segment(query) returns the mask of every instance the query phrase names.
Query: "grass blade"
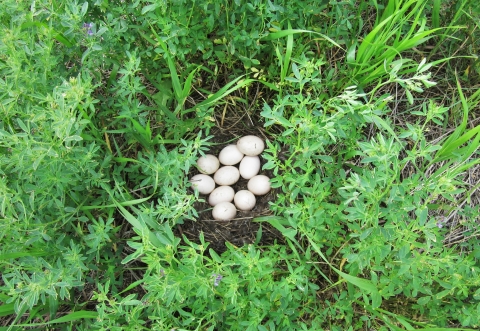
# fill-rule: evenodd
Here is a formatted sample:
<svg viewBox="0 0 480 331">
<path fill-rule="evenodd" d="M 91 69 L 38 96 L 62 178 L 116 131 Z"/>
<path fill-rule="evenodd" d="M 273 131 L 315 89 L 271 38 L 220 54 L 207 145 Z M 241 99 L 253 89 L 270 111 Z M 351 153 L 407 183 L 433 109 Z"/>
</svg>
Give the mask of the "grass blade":
<svg viewBox="0 0 480 331">
<path fill-rule="evenodd" d="M 26 22 L 21 25 L 22 30 L 25 29 L 29 28 L 33 26 L 38 27 L 42 27 L 52 32 L 51 37 L 64 45 L 64 46 L 71 47 L 74 45 L 72 42 L 61 33 L 55 30 L 51 27 L 46 24 L 46 23 L 39 22 L 35 22 L 29 21 L 31 22 Z"/>
<path fill-rule="evenodd" d="M 120 67 L 118 64 L 119 63 L 114 63 L 108 79 L 107 84 L 107 89 L 112 87 L 113 85 L 113 83 L 116 79 L 118 72 L 118 71 Z"/>
<path fill-rule="evenodd" d="M 294 243 L 304 254 L 305 252 L 303 246 L 299 243 L 295 237 L 297 233 L 296 228 L 291 228 L 294 227 L 290 223 L 287 218 L 279 216 L 266 216 L 262 217 L 257 217 L 252 220 L 255 222 L 267 222 L 278 230 L 287 238 L 287 242 L 291 249 L 297 253 L 293 245 Z M 320 275 L 330 284 L 333 284 L 331 280 L 317 267 L 315 265 L 315 268 Z"/>
<path fill-rule="evenodd" d="M 35 251 L 16 252 L 12 252 L 0 254 L 0 261 L 14 259 L 22 257 L 30 257 L 37 256 L 35 257 L 42 256 L 51 255 L 52 253 L 51 251 L 47 252 L 40 250 L 33 250 Z"/>
<path fill-rule="evenodd" d="M 348 282 L 366 291 L 372 296 L 372 304 L 373 308 L 378 308 L 381 304 L 382 300 L 381 296 L 376 287 L 371 281 L 347 274 L 334 267 L 331 264 L 321 251 L 317 244 L 307 235 L 308 240 L 310 244 L 315 251 L 338 275 L 342 277 Z"/>
<path fill-rule="evenodd" d="M 119 295 L 131 290 L 132 289 L 145 282 L 145 280 L 143 279 L 141 279 L 134 282 L 129 285 L 124 289 L 120 292 L 118 293 Z"/>
<path fill-rule="evenodd" d="M 467 126 L 469 110 L 469 105 L 464 95 L 459 81 L 457 76 L 456 82 L 458 91 L 462 106 L 463 114 L 462 122 L 455 130 L 445 141 L 442 145 L 441 149 L 439 149 L 431 163 L 439 162 L 458 156 L 459 152 L 463 154 L 460 159 L 465 160 L 473 154 L 479 148 L 480 125 L 464 133 Z M 458 148 L 469 141 L 474 136 L 476 137 L 471 144 L 465 148 L 459 150 Z M 474 104 L 476 104 L 476 99 L 474 99 Z"/>
<path fill-rule="evenodd" d="M 112 197 L 113 202 L 114 201 L 123 217 L 136 229 L 139 234 L 143 235 L 148 234 L 148 237 L 150 241 L 154 246 L 158 247 L 162 247 L 163 245 L 158 239 L 153 232 L 151 232 L 141 218 L 137 218 L 133 215 Z"/>
<path fill-rule="evenodd" d="M 131 225 L 141 233 L 145 230 L 146 230 L 146 224 L 142 223 L 136 218 L 127 210 L 119 203 L 112 197 L 112 199 L 122 215 Z"/>
<path fill-rule="evenodd" d="M 185 111 L 185 113 L 191 112 L 198 108 L 203 107 L 208 107 L 214 105 L 219 100 L 224 98 L 225 96 L 238 89 L 256 80 L 251 79 L 241 80 L 245 75 L 243 75 L 238 77 L 224 86 L 219 90 L 208 98 L 191 108 Z M 236 84 L 238 82 L 237 86 L 231 87 Z"/>
<path fill-rule="evenodd" d="M 191 88 L 193 79 L 200 67 L 197 67 L 197 68 L 191 71 L 187 77 L 187 78 L 185 81 L 185 82 L 182 93 L 182 98 L 186 99 L 190 93 Z"/>
<path fill-rule="evenodd" d="M 98 312 L 94 311 L 77 311 L 75 312 L 74 312 L 56 319 L 49 322 L 49 324 L 63 323 L 68 322 L 76 321 L 82 319 L 94 319 L 98 316 Z"/>
<path fill-rule="evenodd" d="M 440 21 L 439 17 L 441 2 L 441 0 L 433 0 L 432 17 L 432 26 L 435 28 L 439 28 L 440 26 Z"/>
<path fill-rule="evenodd" d="M 294 229 L 290 228 L 286 228 L 284 225 L 290 226 L 286 218 L 282 217 L 270 216 L 266 216 L 268 217 L 261 217 L 254 219 L 254 222 L 267 222 L 280 232 L 286 237 L 293 241 L 296 241 L 295 237 L 297 233 L 298 232 Z"/>
<path fill-rule="evenodd" d="M 281 69 L 281 82 L 283 82 L 288 75 L 290 64 L 290 62 L 293 50 L 293 34 L 288 34 L 287 37 L 287 42 L 285 56 L 283 60 L 283 65 Z M 289 30 L 291 30 L 291 26 L 290 22 L 288 22 L 288 26 Z"/>
<path fill-rule="evenodd" d="M 131 206 L 143 203 L 151 198 L 151 196 L 148 197 L 126 201 L 120 202 L 115 202 L 114 204 L 104 205 L 87 206 L 83 206 L 78 209 L 82 210 L 98 209 L 109 208 L 113 208 L 119 206 L 117 205 L 124 206 Z M 134 162 L 138 163 L 138 160 L 125 158 L 121 158 L 120 161 L 129 162 Z"/>
<path fill-rule="evenodd" d="M 11 304 L 4 304 L 0 305 L 0 317 L 11 315 L 15 313 L 14 308 L 14 303 L 9 303 Z"/>
<path fill-rule="evenodd" d="M 381 296 L 376 287 L 372 282 L 366 279 L 361 278 L 350 275 L 341 271 L 333 266 L 324 255 L 321 251 L 316 242 L 307 236 L 308 240 L 311 246 L 315 251 L 338 275 L 342 277 L 348 282 L 364 290 L 370 294 L 372 298 L 372 305 L 374 309 L 380 306 L 382 300 Z M 252 220 L 255 222 L 267 222 L 285 235 L 285 226 L 289 226 L 288 220 L 286 218 L 277 216 L 268 216 L 266 217 L 259 217 Z M 290 239 L 288 234 L 286 237 Z M 294 237 L 294 242 L 296 242 Z"/>
<path fill-rule="evenodd" d="M 19 324 L 14 326 L 18 326 L 27 327 L 32 326 L 40 326 L 52 324 L 65 323 L 78 321 L 82 319 L 93 319 L 97 318 L 98 314 L 98 312 L 94 311 L 85 311 L 81 310 L 83 311 L 76 311 L 56 319 L 52 320 L 47 323 L 39 323 Z"/>
<path fill-rule="evenodd" d="M 268 34 L 268 35 L 260 39 L 263 41 L 270 41 L 282 38 L 291 35 L 299 33 L 310 33 L 318 35 L 332 44 L 337 47 L 343 49 L 340 45 L 330 38 L 324 34 L 309 30 L 297 29 L 286 29 L 288 30 L 283 30 Z"/>
<path fill-rule="evenodd" d="M 176 109 L 180 109 L 183 105 L 185 101 L 186 97 L 183 93 L 184 89 L 182 87 L 175 64 L 169 52 L 166 44 L 155 31 L 150 24 L 151 31 L 155 35 L 156 39 L 156 43 L 160 45 L 164 51 L 163 55 L 167 62 L 170 72 L 173 87 L 177 102 L 179 107 Z"/>
<path fill-rule="evenodd" d="M 372 51 L 372 47 L 375 43 L 374 44 L 374 39 L 376 38 L 380 31 L 389 21 L 393 19 L 394 16 L 389 16 L 388 18 L 384 20 L 377 26 L 364 38 L 357 51 L 356 60 L 357 63 L 366 63 L 366 61 L 365 60 L 372 56 L 365 56 L 368 54 L 367 52 L 369 49 L 371 53 Z"/>
</svg>

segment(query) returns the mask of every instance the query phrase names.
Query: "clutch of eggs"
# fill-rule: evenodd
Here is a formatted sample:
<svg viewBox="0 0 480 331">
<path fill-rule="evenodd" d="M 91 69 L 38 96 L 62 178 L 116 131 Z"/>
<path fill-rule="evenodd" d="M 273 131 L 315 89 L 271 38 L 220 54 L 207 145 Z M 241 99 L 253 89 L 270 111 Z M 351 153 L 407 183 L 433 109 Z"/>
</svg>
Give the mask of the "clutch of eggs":
<svg viewBox="0 0 480 331">
<path fill-rule="evenodd" d="M 258 174 L 260 170 L 261 166 L 259 155 L 263 152 L 265 145 L 262 139 L 252 135 L 248 135 L 239 139 L 236 144 L 228 145 L 221 150 L 217 159 L 216 155 L 208 154 L 200 157 L 197 161 L 197 166 L 201 174 L 193 176 L 190 180 L 193 188 L 201 194 L 210 194 L 208 200 L 209 204 L 213 206 L 212 215 L 216 220 L 229 220 L 236 217 L 236 209 L 246 211 L 251 210 L 255 207 L 256 201 L 255 195 L 263 195 L 269 192 L 271 188 L 270 184 L 270 180 L 267 176 Z M 235 193 L 231 186 L 237 182 L 240 177 L 248 179 L 247 190 L 241 190 Z M 217 183 L 218 187 L 214 188 Z"/>
</svg>

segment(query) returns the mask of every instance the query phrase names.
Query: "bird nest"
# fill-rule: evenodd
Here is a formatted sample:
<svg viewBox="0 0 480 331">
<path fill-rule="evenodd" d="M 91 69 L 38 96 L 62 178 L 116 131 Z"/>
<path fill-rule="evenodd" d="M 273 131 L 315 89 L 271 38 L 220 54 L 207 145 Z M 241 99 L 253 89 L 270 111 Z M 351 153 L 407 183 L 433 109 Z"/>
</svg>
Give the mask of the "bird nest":
<svg viewBox="0 0 480 331">
<path fill-rule="evenodd" d="M 269 193 L 262 196 L 256 196 L 256 206 L 250 211 L 238 211 L 234 219 L 226 221 L 215 220 L 212 216 L 212 207 L 207 202 L 208 196 L 200 195 L 199 200 L 193 203 L 199 217 L 195 220 L 187 220 L 182 224 L 175 227 L 176 235 L 185 236 L 191 241 L 199 243 L 200 234 L 203 233 L 205 240 L 210 243 L 209 247 L 220 253 L 226 250 L 226 242 L 239 246 L 255 243 L 262 245 L 268 245 L 283 241 L 281 234 L 267 223 L 256 222 L 255 219 L 262 216 L 272 215 L 269 203 L 276 200 L 277 189 L 271 189 Z M 263 129 L 261 124 L 253 122 L 251 116 L 244 120 L 234 116 L 230 116 L 228 121 L 224 118 L 218 121 L 218 125 L 209 132 L 213 137 L 209 142 L 213 144 L 207 153 L 218 156 L 221 150 L 226 146 L 235 142 L 243 136 L 254 135 L 265 139 L 272 139 Z M 240 178 L 238 182 L 231 186 L 235 192 L 247 189 L 248 180 Z M 260 174 L 273 178 L 272 172 L 267 170 L 261 170 L 266 161 L 260 154 L 261 167 Z M 191 177 L 199 172 L 194 168 L 189 175 Z"/>
</svg>

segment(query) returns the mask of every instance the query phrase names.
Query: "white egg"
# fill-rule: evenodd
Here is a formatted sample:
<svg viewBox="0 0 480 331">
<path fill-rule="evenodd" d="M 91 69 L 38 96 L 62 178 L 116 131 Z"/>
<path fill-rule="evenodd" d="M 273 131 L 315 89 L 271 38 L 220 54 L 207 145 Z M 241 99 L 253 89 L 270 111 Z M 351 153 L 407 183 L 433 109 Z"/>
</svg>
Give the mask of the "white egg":
<svg viewBox="0 0 480 331">
<path fill-rule="evenodd" d="M 247 190 L 240 190 L 235 194 L 234 199 L 234 203 L 237 208 L 237 209 L 241 210 L 246 211 L 252 210 L 255 206 L 256 202 L 256 199 L 253 193 Z"/>
<path fill-rule="evenodd" d="M 211 206 L 214 206 L 221 202 L 231 202 L 234 198 L 235 193 L 233 188 L 229 186 L 219 186 L 210 193 L 208 201 Z"/>
<path fill-rule="evenodd" d="M 256 136 L 250 135 L 240 138 L 237 142 L 237 146 L 239 151 L 244 154 L 248 156 L 254 156 L 259 155 L 263 151 L 265 146 L 263 140 Z"/>
<path fill-rule="evenodd" d="M 200 174 L 193 176 L 190 180 L 193 188 L 199 191 L 199 193 L 203 194 L 207 194 L 211 193 L 214 189 L 215 187 L 215 183 L 213 179 L 210 176 L 202 174 Z"/>
<path fill-rule="evenodd" d="M 256 195 L 263 195 L 269 192 L 271 188 L 270 181 L 270 180 L 267 176 L 263 175 L 258 175 L 253 177 L 248 181 L 248 182 L 247 186 L 249 191 Z"/>
<path fill-rule="evenodd" d="M 236 183 L 239 179 L 240 176 L 239 171 L 236 167 L 232 166 L 224 166 L 217 170 L 217 171 L 214 175 L 214 181 L 219 185 L 232 185 Z"/>
<path fill-rule="evenodd" d="M 224 165 L 232 165 L 236 164 L 240 162 L 244 156 L 244 154 L 240 152 L 236 145 L 229 145 L 224 148 L 223 148 L 219 154 L 219 161 Z"/>
<path fill-rule="evenodd" d="M 211 174 L 215 173 L 218 169 L 220 165 L 218 158 L 216 156 L 209 154 L 204 155 L 206 156 L 201 156 L 197 161 L 197 165 L 200 172 L 204 174 Z"/>
<path fill-rule="evenodd" d="M 214 207 L 212 211 L 212 215 L 215 220 L 228 220 L 233 219 L 236 215 L 236 209 L 234 205 L 232 203 L 228 202 L 221 202 Z"/>
<path fill-rule="evenodd" d="M 260 169 L 260 160 L 258 156 L 245 156 L 242 160 L 239 166 L 239 172 L 242 178 L 247 179 L 249 179 L 257 175 Z"/>
</svg>

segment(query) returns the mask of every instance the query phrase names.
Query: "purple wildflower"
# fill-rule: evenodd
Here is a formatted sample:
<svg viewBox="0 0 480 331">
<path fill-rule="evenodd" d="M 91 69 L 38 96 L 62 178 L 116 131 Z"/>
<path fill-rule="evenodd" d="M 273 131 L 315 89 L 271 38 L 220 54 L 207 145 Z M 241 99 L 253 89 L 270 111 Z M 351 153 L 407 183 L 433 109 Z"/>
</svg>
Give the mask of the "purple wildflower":
<svg viewBox="0 0 480 331">
<path fill-rule="evenodd" d="M 165 272 L 164 269 L 161 269 L 160 272 L 161 277 L 164 277 L 165 276 Z"/>
<path fill-rule="evenodd" d="M 86 33 L 91 36 L 94 34 L 92 30 L 93 24 L 94 23 L 84 23 L 82 28 L 87 30 Z"/>
<path fill-rule="evenodd" d="M 442 229 L 447 221 L 447 218 L 442 216 L 440 218 L 439 216 L 438 222 L 437 220 L 436 226 L 441 229 L 441 227 Z"/>
<path fill-rule="evenodd" d="M 211 276 L 215 277 L 214 282 L 214 286 L 217 286 L 215 287 L 219 286 L 221 279 L 222 281 L 223 276 L 220 274 L 214 274 Z"/>
</svg>

